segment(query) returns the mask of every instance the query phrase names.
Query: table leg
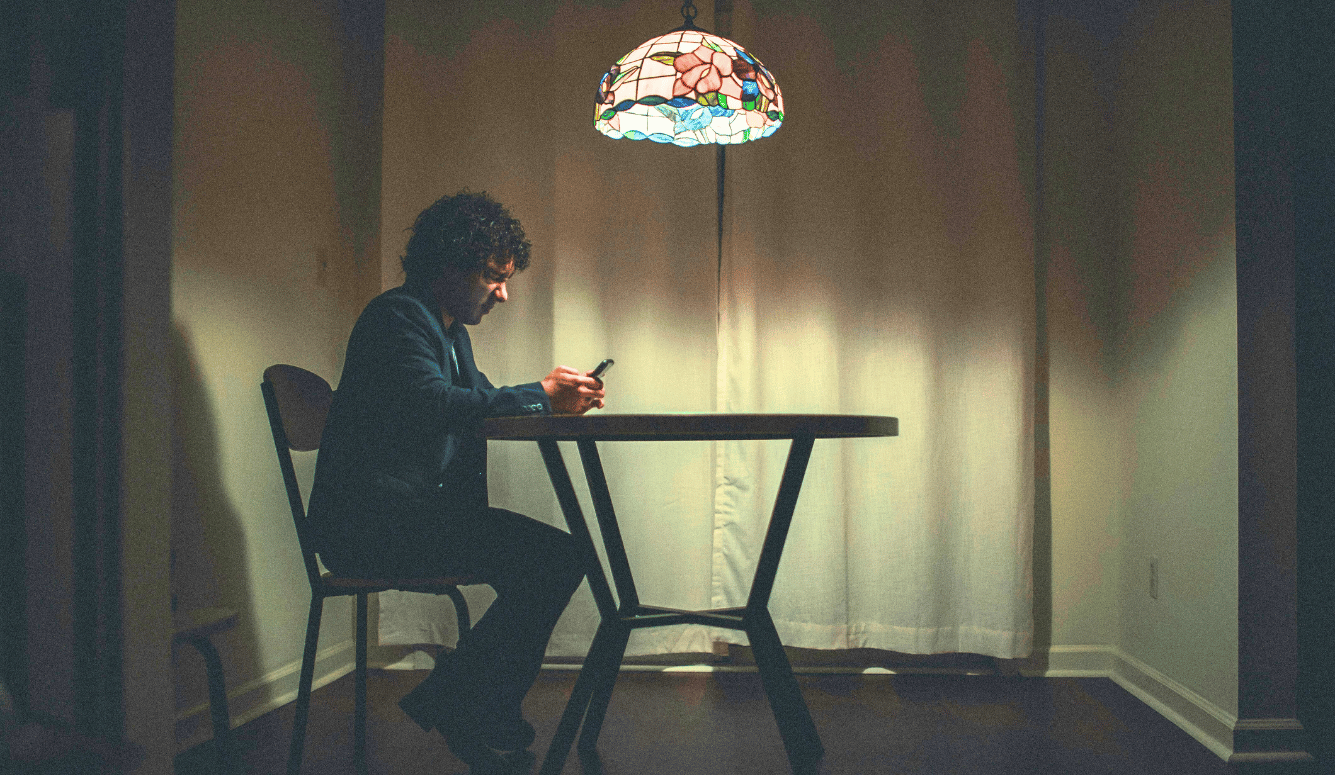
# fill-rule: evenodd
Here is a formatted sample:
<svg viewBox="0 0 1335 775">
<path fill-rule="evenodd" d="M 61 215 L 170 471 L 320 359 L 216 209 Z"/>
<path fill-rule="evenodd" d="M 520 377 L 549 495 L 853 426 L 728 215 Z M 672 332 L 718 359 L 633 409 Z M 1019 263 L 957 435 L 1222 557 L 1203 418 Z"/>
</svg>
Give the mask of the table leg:
<svg viewBox="0 0 1335 775">
<path fill-rule="evenodd" d="M 539 771 L 539 775 L 559 775 L 569 754 L 570 749 L 592 699 L 609 671 L 603 665 L 616 658 L 618 668 L 621 656 L 624 652 L 626 637 L 621 631 L 627 629 L 614 620 L 604 620 L 597 632 L 563 713 Z M 615 681 L 615 666 L 611 673 L 611 680 Z M 610 697 L 610 687 L 607 692 Z"/>
<path fill-rule="evenodd" d="M 753 651 L 759 673 L 773 712 L 792 767 L 797 772 L 823 755 L 823 746 L 768 611 L 757 611 L 747 613 L 746 632 Z"/>
<path fill-rule="evenodd" d="M 814 436 L 799 436 L 794 438 L 781 480 L 744 615 L 744 627 L 753 650 L 758 669 L 794 772 L 802 771 L 823 755 L 823 746 L 801 693 L 768 609 L 768 604 L 806 469 L 814 443 Z"/>
<path fill-rule="evenodd" d="M 797 436 L 793 440 L 779 487 L 771 517 L 759 557 L 747 603 L 748 611 L 767 608 L 780 561 L 806 469 L 814 443 L 814 436 Z"/>
<path fill-rule="evenodd" d="M 598 664 L 591 664 L 586 660 L 584 670 L 594 669 L 595 673 L 595 682 L 579 740 L 579 749 L 585 752 L 593 750 L 596 745 L 619 671 L 632 628 L 624 626 L 613 626 L 609 622 L 606 652 L 598 654 Z"/>
<path fill-rule="evenodd" d="M 555 440 L 543 439 L 538 442 L 551 481 L 571 534 L 586 556 L 587 578 L 602 618 L 601 623 L 540 768 L 540 775 L 559 775 L 586 715 L 591 712 L 591 699 L 596 710 L 593 714 L 597 721 L 591 736 L 581 736 L 581 745 L 593 745 L 610 697 L 612 689 L 629 634 L 629 628 L 621 623 L 617 607 L 563 459 Z"/>
<path fill-rule="evenodd" d="M 539 439 L 537 443 L 571 535 L 585 553 L 587 579 L 603 620 L 616 619 L 618 612 L 603 567 L 598 555 L 563 459 L 556 441 L 551 439 Z"/>
<path fill-rule="evenodd" d="M 595 442 L 590 440 L 581 440 L 577 442 L 586 476 L 586 482 L 588 486 L 611 574 L 614 582 L 621 612 L 635 611 L 639 606 L 639 600 L 628 558 L 611 499 L 607 483 Z"/>
</svg>

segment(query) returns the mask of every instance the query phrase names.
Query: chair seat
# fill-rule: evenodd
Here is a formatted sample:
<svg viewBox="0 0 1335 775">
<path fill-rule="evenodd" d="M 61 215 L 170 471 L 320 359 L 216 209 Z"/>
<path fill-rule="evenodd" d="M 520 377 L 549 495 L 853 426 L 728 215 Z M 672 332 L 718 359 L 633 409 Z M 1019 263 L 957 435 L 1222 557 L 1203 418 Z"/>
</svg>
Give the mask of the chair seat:
<svg viewBox="0 0 1335 775">
<path fill-rule="evenodd" d="M 234 609 L 219 607 L 212 607 L 175 612 L 174 617 L 174 642 L 184 642 L 197 637 L 210 637 L 215 634 L 235 627 L 238 621 L 238 612 Z"/>
<path fill-rule="evenodd" d="M 474 576 L 456 576 L 417 578 L 365 578 L 338 576 L 329 571 L 321 574 L 321 583 L 328 588 L 362 592 L 395 590 L 433 592 L 442 593 L 447 588 L 479 583 Z"/>
</svg>

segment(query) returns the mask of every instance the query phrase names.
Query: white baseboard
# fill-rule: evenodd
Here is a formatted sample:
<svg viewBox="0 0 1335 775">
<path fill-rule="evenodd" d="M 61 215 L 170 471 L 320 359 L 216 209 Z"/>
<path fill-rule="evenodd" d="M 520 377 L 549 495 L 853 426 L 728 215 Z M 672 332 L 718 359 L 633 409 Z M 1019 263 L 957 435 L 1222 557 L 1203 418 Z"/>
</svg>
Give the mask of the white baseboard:
<svg viewBox="0 0 1335 775">
<path fill-rule="evenodd" d="M 300 678 L 301 660 L 297 659 L 228 691 L 228 705 L 231 712 L 231 727 L 235 728 L 295 700 Z M 318 689 L 352 672 L 355 666 L 355 641 L 350 639 L 317 651 L 312 688 Z M 206 701 L 178 712 L 175 727 L 177 753 L 189 749 L 212 738 L 212 725 L 209 705 Z"/>
<path fill-rule="evenodd" d="M 1044 654 L 1017 661 L 1018 672 L 1022 675 L 1033 677 L 1063 678 L 1070 677 L 1111 677 L 1116 660 L 1116 651 L 1112 646 L 1092 645 L 1057 645 L 1052 647 Z"/>
<path fill-rule="evenodd" d="M 1240 719 L 1142 661 L 1112 646 L 1085 646 L 1053 646 L 1047 655 L 1046 667 L 1030 671 L 1022 670 L 1025 674 L 1049 677 L 1107 677 L 1187 733 L 1224 761 L 1231 763 L 1313 762 L 1313 757 L 1303 749 L 1303 729 L 1297 719 Z"/>
<path fill-rule="evenodd" d="M 1116 662 L 1110 678 L 1184 731 L 1226 762 L 1233 754 L 1233 739 L 1237 718 L 1183 685 L 1130 655 L 1115 651 Z"/>
</svg>

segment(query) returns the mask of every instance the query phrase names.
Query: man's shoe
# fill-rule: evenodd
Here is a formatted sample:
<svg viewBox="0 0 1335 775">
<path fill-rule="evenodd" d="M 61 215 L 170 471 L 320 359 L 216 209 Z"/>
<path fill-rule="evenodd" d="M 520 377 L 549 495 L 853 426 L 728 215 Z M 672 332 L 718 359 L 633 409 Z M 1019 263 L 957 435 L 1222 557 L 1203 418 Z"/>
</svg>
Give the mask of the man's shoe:
<svg viewBox="0 0 1335 775">
<path fill-rule="evenodd" d="M 532 744 L 536 736 L 533 726 L 517 714 L 512 719 L 502 720 L 492 718 L 490 714 L 473 712 L 462 705 L 440 701 L 441 695 L 449 697 L 428 678 L 402 698 L 399 703 L 402 710 L 426 732 L 439 727 L 444 735 L 443 723 L 447 722 L 451 728 L 468 733 L 490 748 L 506 751 L 516 751 L 525 749 Z"/>
<path fill-rule="evenodd" d="M 498 750 L 488 745 L 482 736 L 469 729 L 456 726 L 445 722 L 437 727 L 451 752 L 470 767 L 470 775 L 511 775 L 515 773 L 528 771 L 536 757 L 527 749 L 505 750 Z"/>
</svg>

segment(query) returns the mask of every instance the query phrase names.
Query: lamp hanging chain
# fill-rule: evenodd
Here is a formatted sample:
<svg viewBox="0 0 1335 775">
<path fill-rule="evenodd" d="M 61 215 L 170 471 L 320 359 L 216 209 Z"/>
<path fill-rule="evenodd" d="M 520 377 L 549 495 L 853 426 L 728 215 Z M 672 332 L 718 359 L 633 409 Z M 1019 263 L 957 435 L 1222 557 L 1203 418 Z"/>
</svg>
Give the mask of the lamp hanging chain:
<svg viewBox="0 0 1335 775">
<path fill-rule="evenodd" d="M 693 21 L 698 11 L 693 4 L 692 0 L 684 0 L 681 10 L 681 14 L 685 20 L 684 27 L 689 28 L 694 27 Z"/>
</svg>

